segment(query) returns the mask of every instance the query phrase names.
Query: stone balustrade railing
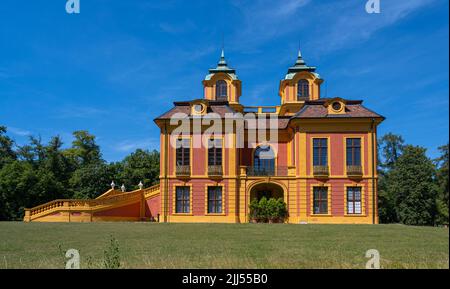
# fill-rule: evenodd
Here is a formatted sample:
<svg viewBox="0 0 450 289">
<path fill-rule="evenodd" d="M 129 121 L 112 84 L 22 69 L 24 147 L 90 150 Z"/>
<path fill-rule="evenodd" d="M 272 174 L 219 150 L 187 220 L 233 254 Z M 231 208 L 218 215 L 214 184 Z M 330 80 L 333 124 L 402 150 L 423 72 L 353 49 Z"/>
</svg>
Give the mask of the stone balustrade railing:
<svg viewBox="0 0 450 289">
<path fill-rule="evenodd" d="M 266 170 L 259 168 L 243 166 L 240 166 L 240 176 L 243 177 L 295 177 L 296 175 L 296 167 L 294 166 L 280 166 L 271 170 Z"/>
<path fill-rule="evenodd" d="M 43 212 L 54 209 L 55 208 L 64 207 L 66 202 L 68 202 L 65 200 L 55 200 L 38 206 L 31 209 L 26 209 L 24 210 L 29 211 L 29 214 L 30 216 L 42 213 Z"/>
<path fill-rule="evenodd" d="M 146 189 L 144 189 L 144 197 L 147 198 L 158 193 L 160 189 L 160 185 L 158 184 L 156 185 L 155 185 Z"/>
<path fill-rule="evenodd" d="M 279 113 L 281 106 L 245 106 L 244 109 L 244 113 L 248 113 L 265 114 L 279 114 Z"/>
<path fill-rule="evenodd" d="M 159 184 L 149 188 L 130 192 L 126 192 L 119 194 L 113 195 L 105 198 L 99 199 L 60 199 L 49 202 L 35 207 L 30 209 L 25 209 L 25 218 L 30 218 L 37 215 L 54 210 L 54 209 L 69 210 L 77 209 L 82 210 L 90 210 L 95 209 L 101 206 L 105 206 L 113 204 L 121 201 L 122 200 L 132 200 L 141 198 L 143 194 L 147 197 L 157 193 L 159 190 Z"/>
</svg>

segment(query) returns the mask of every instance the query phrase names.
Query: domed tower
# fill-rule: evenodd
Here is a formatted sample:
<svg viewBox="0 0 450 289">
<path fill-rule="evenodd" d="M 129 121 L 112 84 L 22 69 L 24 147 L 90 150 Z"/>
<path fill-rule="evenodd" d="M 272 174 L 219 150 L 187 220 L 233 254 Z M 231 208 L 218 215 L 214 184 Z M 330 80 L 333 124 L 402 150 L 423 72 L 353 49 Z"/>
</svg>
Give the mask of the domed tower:
<svg viewBox="0 0 450 289">
<path fill-rule="evenodd" d="M 280 83 L 279 93 L 282 105 L 289 111 L 286 106 L 290 106 L 292 110 L 296 110 L 307 100 L 316 100 L 320 98 L 320 87 L 323 82 L 319 74 L 316 73 L 316 67 L 308 66 L 303 58 L 300 50 L 299 50 L 297 59 L 294 66 L 290 67 L 284 79 Z"/>
<path fill-rule="evenodd" d="M 218 64 L 216 68 L 210 69 L 208 74 L 203 81 L 204 91 L 204 98 L 209 100 L 216 101 L 227 101 L 230 105 L 234 105 L 239 106 L 239 99 L 241 95 L 241 82 L 237 77 L 235 69 L 230 68 L 226 62 L 224 50 L 222 49 L 221 57 Z"/>
</svg>

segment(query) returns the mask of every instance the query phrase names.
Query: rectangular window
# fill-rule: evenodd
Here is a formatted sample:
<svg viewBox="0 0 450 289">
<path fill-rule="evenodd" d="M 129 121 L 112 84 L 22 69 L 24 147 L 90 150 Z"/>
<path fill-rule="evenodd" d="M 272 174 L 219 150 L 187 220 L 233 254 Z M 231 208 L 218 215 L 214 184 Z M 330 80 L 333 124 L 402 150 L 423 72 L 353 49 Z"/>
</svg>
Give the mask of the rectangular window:
<svg viewBox="0 0 450 289">
<path fill-rule="evenodd" d="M 347 139 L 346 140 L 346 156 L 347 166 L 361 166 L 361 139 L 359 138 L 349 138 Z"/>
<path fill-rule="evenodd" d="M 221 166 L 222 164 L 222 139 L 211 139 L 209 140 L 208 141 L 208 165 L 211 166 Z"/>
<path fill-rule="evenodd" d="M 347 190 L 347 214 L 360 214 L 362 213 L 361 196 L 361 187 L 348 187 Z"/>
<path fill-rule="evenodd" d="M 177 141 L 176 154 L 176 162 L 177 166 L 189 166 L 190 164 L 190 139 L 178 139 Z"/>
<path fill-rule="evenodd" d="M 328 164 L 328 150 L 327 145 L 328 139 L 326 138 L 317 138 L 313 139 L 313 165 L 316 166 L 327 166 Z"/>
<path fill-rule="evenodd" d="M 211 214 L 218 214 L 222 213 L 222 187 L 220 186 L 212 186 L 208 187 L 208 213 Z"/>
<path fill-rule="evenodd" d="M 314 187 L 313 192 L 313 210 L 314 214 L 328 214 L 328 187 Z"/>
<path fill-rule="evenodd" d="M 176 187 L 176 213 L 190 213 L 190 187 L 186 186 L 179 186 L 181 187 Z"/>
</svg>

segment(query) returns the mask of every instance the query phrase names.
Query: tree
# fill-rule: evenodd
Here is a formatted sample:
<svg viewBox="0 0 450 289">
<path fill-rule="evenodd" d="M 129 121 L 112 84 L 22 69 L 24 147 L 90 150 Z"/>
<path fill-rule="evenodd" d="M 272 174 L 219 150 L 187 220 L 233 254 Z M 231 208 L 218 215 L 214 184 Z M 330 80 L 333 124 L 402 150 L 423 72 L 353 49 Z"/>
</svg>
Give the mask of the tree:
<svg viewBox="0 0 450 289">
<path fill-rule="evenodd" d="M 147 150 L 137 149 L 135 152 L 128 156 L 121 162 L 122 170 L 119 174 L 117 179 L 120 183 L 124 183 L 127 188 L 133 189 L 137 189 L 140 181 L 146 188 L 155 184 L 159 181 L 160 161 L 159 153 L 156 151 L 151 152 Z"/>
<path fill-rule="evenodd" d="M 6 135 L 6 128 L 0 125 L 0 220 L 17 220 L 23 218 L 23 209 L 33 207 L 55 199 L 70 198 L 94 198 L 109 189 L 111 181 L 115 180 L 118 185 L 125 184 L 128 191 L 136 189 L 141 180 L 146 187 L 157 184 L 159 176 L 159 155 L 158 151 L 137 150 L 120 162 L 107 164 L 101 157 L 100 147 L 96 144 L 94 136 L 85 131 L 77 131 L 73 133 L 75 139 L 69 149 L 63 149 L 62 139 L 58 136 L 52 137 L 46 145 L 40 137 L 30 137 L 29 143 L 23 146 L 15 147 L 14 141 Z"/>
<path fill-rule="evenodd" d="M 389 179 L 389 173 L 383 173 L 379 173 L 378 190 L 378 211 L 379 219 L 380 223 L 395 223 L 399 222 L 397 215 L 395 204 L 395 199 L 392 193 L 389 189 L 390 180 Z"/>
<path fill-rule="evenodd" d="M 400 135 L 396 135 L 392 133 L 388 133 L 382 137 L 379 141 L 379 148 L 381 149 L 383 160 L 384 161 L 380 162 L 381 166 L 388 169 L 391 169 L 401 155 L 404 147 L 404 140 Z"/>
<path fill-rule="evenodd" d="M 19 158 L 25 162 L 30 164 L 34 169 L 36 174 L 39 178 L 38 186 L 33 193 L 39 196 L 37 200 L 51 201 L 50 197 L 61 198 L 70 196 L 68 188 L 68 180 L 74 169 L 74 165 L 65 157 L 61 148 L 63 144 L 59 135 L 51 138 L 48 144 L 43 144 L 41 138 L 30 137 L 30 144 L 20 147 L 18 151 Z"/>
<path fill-rule="evenodd" d="M 31 164 L 19 161 L 14 161 L 3 166 L 0 170 L 0 221 L 9 220 L 16 220 L 23 216 L 23 208 L 30 204 L 30 196 L 34 186 L 39 181 Z"/>
<path fill-rule="evenodd" d="M 35 160 L 35 156 L 34 153 L 33 148 L 31 145 L 27 144 L 26 145 L 20 146 L 18 146 L 17 151 L 18 160 L 19 159 L 22 161 L 30 163 L 28 164 L 33 164 Z"/>
<path fill-rule="evenodd" d="M 116 174 L 115 166 L 102 163 L 95 163 L 86 165 L 76 170 L 69 181 L 72 193 L 74 198 L 84 199 L 95 198 L 110 189 L 110 182 L 114 179 Z"/>
<path fill-rule="evenodd" d="M 16 159 L 16 154 L 13 149 L 14 143 L 12 139 L 5 135 L 7 131 L 7 128 L 3 126 L 0 126 L 0 168 L 1 168 L 6 164 Z"/>
<path fill-rule="evenodd" d="M 61 148 L 63 144 L 62 139 L 58 136 L 54 136 L 56 137 L 52 137 L 48 145 L 44 147 L 45 153 L 45 158 L 43 161 L 41 166 L 46 170 L 52 172 L 58 181 L 62 183 L 65 186 L 67 186 L 72 173 L 76 170 L 77 164 L 72 161 L 66 156 Z"/>
<path fill-rule="evenodd" d="M 390 183 L 389 176 L 390 171 L 394 166 L 403 151 L 404 145 L 404 140 L 400 135 L 396 135 L 392 133 L 389 133 L 381 137 L 378 143 L 378 150 L 381 154 L 379 163 L 378 174 L 379 178 L 378 185 L 378 208 L 379 218 L 381 223 L 391 223 L 398 222 L 397 213 L 395 207 L 395 198 L 392 193 L 388 188 L 388 184 Z"/>
<path fill-rule="evenodd" d="M 389 174 L 388 180 L 387 189 L 392 195 L 394 201 L 396 214 L 399 221 L 408 225 L 433 225 L 436 213 L 436 205 L 437 187 L 434 181 L 436 171 L 433 163 L 426 155 L 426 149 L 419 147 L 408 145 L 403 148 L 403 153 L 398 158 Z"/>
<path fill-rule="evenodd" d="M 95 136 L 86 131 L 74 131 L 73 135 L 75 139 L 72 143 L 72 148 L 66 150 L 66 156 L 74 160 L 80 167 L 87 165 L 95 164 L 104 162 L 101 157 L 100 147 L 95 143 Z"/>
<path fill-rule="evenodd" d="M 438 214 L 437 219 L 437 224 L 449 224 L 449 144 L 447 144 L 438 148 L 441 153 L 441 156 L 435 160 L 437 169 L 437 184 L 439 188 L 439 193 L 436 202 Z"/>
<path fill-rule="evenodd" d="M 35 174 L 38 181 L 34 185 L 28 192 L 28 202 L 26 203 L 26 207 L 32 207 L 57 199 L 61 199 L 70 198 L 70 193 L 67 187 L 62 184 L 55 175 L 54 173 L 44 168 L 40 168 L 35 170 Z"/>
</svg>

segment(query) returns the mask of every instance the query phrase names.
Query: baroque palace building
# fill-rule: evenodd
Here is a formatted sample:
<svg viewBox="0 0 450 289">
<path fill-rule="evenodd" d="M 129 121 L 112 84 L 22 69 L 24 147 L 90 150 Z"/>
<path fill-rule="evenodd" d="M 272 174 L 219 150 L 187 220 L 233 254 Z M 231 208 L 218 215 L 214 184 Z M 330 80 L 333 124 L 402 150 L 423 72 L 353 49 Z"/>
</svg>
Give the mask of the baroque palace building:
<svg viewBox="0 0 450 289">
<path fill-rule="evenodd" d="M 321 98 L 321 85 L 324 81 L 312 66 L 308 66 L 299 51 L 297 60 L 280 82 L 279 93 L 281 104 L 276 106 L 245 106 L 240 103 L 242 84 L 234 70 L 228 66 L 223 51 L 217 67 L 210 70 L 203 81 L 204 97 L 190 101 L 175 102 L 173 108 L 155 119 L 155 123 L 160 129 L 160 184 L 154 187 L 127 192 L 113 188 L 94 200 L 57 200 L 25 211 L 24 221 L 126 221 L 193 222 L 244 223 L 249 222 L 249 204 L 254 198 L 268 197 L 283 198 L 288 207 L 288 223 L 343 223 L 378 224 L 377 203 L 377 126 L 384 120 L 382 116 L 364 107 L 361 100 L 348 100 L 341 98 Z M 265 137 L 260 137 L 261 131 Z"/>
</svg>

